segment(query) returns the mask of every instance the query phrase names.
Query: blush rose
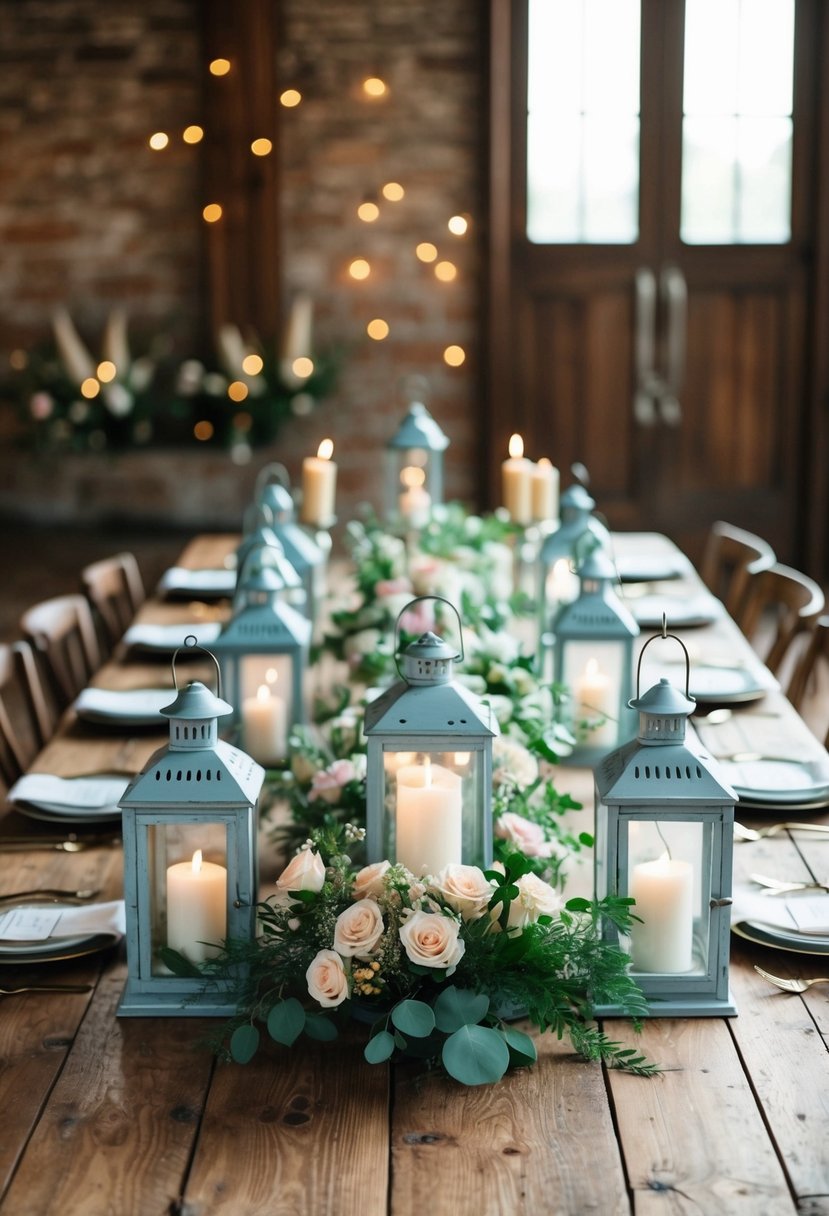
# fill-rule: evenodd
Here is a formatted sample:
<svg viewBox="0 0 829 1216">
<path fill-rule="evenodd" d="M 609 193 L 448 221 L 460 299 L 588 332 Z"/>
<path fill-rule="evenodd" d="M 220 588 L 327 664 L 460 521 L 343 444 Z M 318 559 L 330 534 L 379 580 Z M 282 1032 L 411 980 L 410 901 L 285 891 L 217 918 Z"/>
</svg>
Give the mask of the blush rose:
<svg viewBox="0 0 829 1216">
<path fill-rule="evenodd" d="M 348 981 L 342 959 L 335 950 L 320 950 L 306 970 L 306 979 L 309 995 L 322 1006 L 330 1008 L 340 1005 L 348 995 Z"/>
<path fill-rule="evenodd" d="M 335 923 L 333 943 L 334 949 L 342 956 L 369 959 L 384 931 L 384 922 L 378 905 L 374 900 L 367 898 L 358 901 L 340 913 Z"/>
</svg>

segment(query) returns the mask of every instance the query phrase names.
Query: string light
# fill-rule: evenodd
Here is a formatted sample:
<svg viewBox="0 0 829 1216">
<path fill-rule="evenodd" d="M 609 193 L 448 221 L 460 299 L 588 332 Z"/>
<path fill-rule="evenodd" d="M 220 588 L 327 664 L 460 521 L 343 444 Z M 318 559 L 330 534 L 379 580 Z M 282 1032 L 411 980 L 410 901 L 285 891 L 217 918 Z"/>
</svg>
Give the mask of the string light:
<svg viewBox="0 0 829 1216">
<path fill-rule="evenodd" d="M 352 261 L 349 266 L 349 275 L 356 280 L 363 280 L 369 277 L 371 270 L 369 262 L 362 258 L 357 258 Z"/>
<path fill-rule="evenodd" d="M 297 89 L 289 88 L 282 92 L 279 99 L 280 103 L 283 107 L 290 108 L 298 106 L 302 99 L 302 95 Z"/>
<path fill-rule="evenodd" d="M 115 379 L 117 372 L 116 365 L 110 361 L 106 360 L 99 363 L 96 372 L 98 380 L 104 383 L 108 383 Z"/>
<path fill-rule="evenodd" d="M 454 264 L 448 261 L 442 261 L 437 263 L 434 269 L 435 276 L 440 280 L 444 282 L 451 282 L 457 277 L 457 270 Z"/>
<path fill-rule="evenodd" d="M 159 131 L 150 136 L 148 142 L 151 149 L 156 150 L 161 150 L 167 147 L 169 143 L 169 138 L 167 134 Z"/>
<path fill-rule="evenodd" d="M 214 425 L 208 420 L 201 420 L 194 425 L 193 432 L 195 439 L 202 441 L 207 441 L 214 435 Z"/>
<path fill-rule="evenodd" d="M 245 373 L 252 376 L 258 375 L 262 371 L 264 364 L 263 360 L 258 354 L 247 354 L 242 361 L 242 368 Z"/>
<path fill-rule="evenodd" d="M 99 395 L 101 386 L 97 379 L 93 377 L 87 377 L 80 385 L 81 395 L 88 399 L 93 399 Z"/>
<path fill-rule="evenodd" d="M 312 359 L 306 356 L 300 356 L 293 360 L 291 365 L 291 369 L 294 375 L 301 379 L 306 379 L 311 376 L 314 370 L 314 364 Z"/>
<path fill-rule="evenodd" d="M 462 347 L 455 345 L 450 345 L 443 351 L 443 357 L 446 364 L 451 367 L 459 367 L 465 362 L 466 354 Z"/>
<path fill-rule="evenodd" d="M 185 128 L 182 134 L 182 138 L 185 143 L 192 144 L 200 143 L 204 136 L 204 132 L 202 127 L 196 124 L 191 124 Z"/>
<path fill-rule="evenodd" d="M 215 76 L 223 76 L 228 74 L 231 69 L 231 64 L 229 60 L 225 58 L 216 58 L 210 62 L 209 67 L 210 73 Z"/>
<path fill-rule="evenodd" d="M 430 263 L 436 260 L 438 253 L 436 246 L 430 242 L 422 242 L 417 245 L 415 252 L 418 259 L 425 263 Z"/>
<path fill-rule="evenodd" d="M 268 155 L 272 151 L 273 145 L 271 140 L 267 138 L 257 138 L 252 141 L 251 146 L 251 150 L 254 155 L 262 157 Z"/>
<path fill-rule="evenodd" d="M 389 333 L 389 325 L 383 318 L 375 318 L 370 321 L 366 327 L 368 336 L 375 340 L 380 341 L 386 338 Z"/>
<path fill-rule="evenodd" d="M 469 225 L 468 217 L 464 215 L 453 215 L 447 222 L 448 231 L 456 236 L 462 236 L 467 233 Z"/>
<path fill-rule="evenodd" d="M 376 221 L 380 214 L 380 208 L 374 201 L 366 200 L 359 205 L 357 209 L 357 215 L 363 222 L 370 223 Z"/>
<path fill-rule="evenodd" d="M 402 200 L 405 194 L 405 190 L 400 183 L 392 181 L 385 184 L 382 188 L 382 195 L 389 201 L 395 202 Z"/>
<path fill-rule="evenodd" d="M 366 95 L 375 98 L 383 97 L 387 91 L 387 85 L 380 77 L 369 77 L 364 79 L 362 87 Z"/>
<path fill-rule="evenodd" d="M 241 381 L 233 381 L 228 385 L 227 392 L 228 397 L 233 401 L 238 403 L 243 401 L 249 396 L 249 390 L 247 385 Z"/>
<path fill-rule="evenodd" d="M 223 213 L 221 205 L 216 203 L 212 203 L 205 206 L 202 213 L 204 220 L 209 223 L 214 223 L 221 219 Z"/>
</svg>

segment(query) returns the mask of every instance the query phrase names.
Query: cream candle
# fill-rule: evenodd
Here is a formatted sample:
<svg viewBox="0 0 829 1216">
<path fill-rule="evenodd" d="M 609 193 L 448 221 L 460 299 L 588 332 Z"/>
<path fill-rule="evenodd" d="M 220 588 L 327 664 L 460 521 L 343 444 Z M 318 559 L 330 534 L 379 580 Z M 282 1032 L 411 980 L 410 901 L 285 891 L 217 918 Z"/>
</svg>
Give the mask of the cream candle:
<svg viewBox="0 0 829 1216">
<path fill-rule="evenodd" d="M 202 850 L 196 850 L 191 861 L 176 863 L 167 868 L 166 875 L 167 925 L 167 946 L 184 953 L 192 963 L 200 963 L 218 953 L 218 946 L 227 934 L 227 872 L 224 866 L 203 860 Z"/>
<path fill-rule="evenodd" d="M 287 753 L 287 714 L 284 700 L 266 684 L 261 684 L 255 696 L 245 699 L 242 705 L 242 747 L 257 762 L 266 766 L 283 761 Z"/>
<path fill-rule="evenodd" d="M 304 458 L 302 468 L 302 495 L 301 518 L 302 522 L 318 528 L 330 527 L 334 519 L 337 466 L 332 459 L 333 451 L 333 441 L 325 438 L 319 445 L 317 456 Z"/>
<path fill-rule="evenodd" d="M 570 558 L 559 558 L 553 564 L 547 576 L 545 591 L 546 598 L 548 603 L 564 604 L 573 602 L 577 598 L 579 590 L 579 578 L 573 569 Z"/>
<path fill-rule="evenodd" d="M 531 483 L 531 505 L 533 519 L 540 522 L 557 521 L 559 513 L 559 472 L 547 457 L 542 457 L 533 468 Z"/>
<path fill-rule="evenodd" d="M 615 720 L 618 709 L 614 690 L 609 676 L 600 669 L 597 659 L 591 658 L 587 662 L 583 672 L 576 682 L 574 692 L 575 707 L 574 716 L 580 734 L 584 734 L 584 740 L 592 746 L 614 746 L 617 741 L 617 724 Z M 584 722 L 595 725 L 582 726 Z"/>
<path fill-rule="evenodd" d="M 462 862 L 462 781 L 459 775 L 442 766 L 433 764 L 427 756 L 425 763 L 399 767 L 397 774 L 396 834 L 396 860 L 405 865 L 414 875 L 436 874 L 448 864 Z"/>
<path fill-rule="evenodd" d="M 520 524 L 528 524 L 532 518 L 532 485 L 533 463 L 523 456 L 524 447 L 522 437 L 516 433 L 511 436 L 509 443 L 509 457 L 502 465 L 502 491 L 504 504 L 513 522 Z"/>
<path fill-rule="evenodd" d="M 634 969 L 647 972 L 679 973 L 691 970 L 693 963 L 693 868 L 687 861 L 670 859 L 667 854 L 656 860 L 641 863 L 633 867 L 629 894 L 636 902 L 633 911 L 644 923 L 634 922 L 631 932 L 631 956 Z"/>
<path fill-rule="evenodd" d="M 400 481 L 403 488 L 399 496 L 399 507 L 402 517 L 414 527 L 420 527 L 428 521 L 431 504 L 431 496 L 425 488 L 426 473 L 424 469 L 414 466 L 407 466 L 402 469 L 400 475 Z"/>
</svg>

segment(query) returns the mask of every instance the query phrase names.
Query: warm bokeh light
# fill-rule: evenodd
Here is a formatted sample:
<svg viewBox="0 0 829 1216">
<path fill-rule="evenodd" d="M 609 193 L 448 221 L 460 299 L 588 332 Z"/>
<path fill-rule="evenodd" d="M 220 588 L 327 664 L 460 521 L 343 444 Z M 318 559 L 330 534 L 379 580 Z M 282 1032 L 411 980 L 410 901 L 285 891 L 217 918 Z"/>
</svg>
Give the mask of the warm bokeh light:
<svg viewBox="0 0 829 1216">
<path fill-rule="evenodd" d="M 182 134 L 183 141 L 189 144 L 195 144 L 200 142 L 204 136 L 204 132 L 202 127 L 196 124 L 193 124 L 186 127 Z"/>
<path fill-rule="evenodd" d="M 167 134 L 159 131 L 152 134 L 149 138 L 149 145 L 152 150 L 161 150 L 167 147 L 169 143 L 169 138 Z"/>
<path fill-rule="evenodd" d="M 508 446 L 508 450 L 510 458 L 522 458 L 524 453 L 524 447 L 523 440 L 520 434 L 515 433 L 511 435 Z"/>
<path fill-rule="evenodd" d="M 357 215 L 363 221 L 368 223 L 376 221 L 380 214 L 380 208 L 374 201 L 365 201 L 357 207 Z"/>
<path fill-rule="evenodd" d="M 436 277 L 443 282 L 449 282 L 454 280 L 457 276 L 457 269 L 454 264 L 448 261 L 441 261 L 435 266 L 434 271 Z"/>
<path fill-rule="evenodd" d="M 333 453 L 333 440 L 327 438 L 322 440 L 318 448 L 317 455 L 319 459 L 326 460 L 331 460 Z"/>
<path fill-rule="evenodd" d="M 300 356 L 293 360 L 291 367 L 293 374 L 301 379 L 306 379 L 311 376 L 314 370 L 314 364 L 312 359 L 306 356 Z"/>
<path fill-rule="evenodd" d="M 83 380 L 80 386 L 81 395 L 88 399 L 92 399 L 98 396 L 101 387 L 99 381 L 92 376 Z"/>
<path fill-rule="evenodd" d="M 363 258 L 353 259 L 349 266 L 349 275 L 356 280 L 364 280 L 370 275 L 371 269 L 369 262 Z"/>
<path fill-rule="evenodd" d="M 302 99 L 302 95 L 297 89 L 289 88 L 282 92 L 279 99 L 281 104 L 287 108 L 292 108 L 298 106 Z"/>
<path fill-rule="evenodd" d="M 103 383 L 108 383 L 115 379 L 117 372 L 116 364 L 108 360 L 100 362 L 96 370 L 97 379 Z"/>
<path fill-rule="evenodd" d="M 421 242 L 416 247 L 415 253 L 418 259 L 425 263 L 429 263 L 435 261 L 438 255 L 438 251 L 436 246 L 430 242 Z"/>
<path fill-rule="evenodd" d="M 251 146 L 251 150 L 255 156 L 265 156 L 271 153 L 273 147 L 272 140 L 262 137 L 252 141 Z"/>
<path fill-rule="evenodd" d="M 263 359 L 257 354 L 247 354 L 242 361 L 242 369 L 247 375 L 254 376 L 260 374 L 264 366 Z"/>
<path fill-rule="evenodd" d="M 221 218 L 223 213 L 221 205 L 216 203 L 212 203 L 205 206 L 202 213 L 204 220 L 209 223 L 217 222 Z"/>
<path fill-rule="evenodd" d="M 443 355 L 444 360 L 447 365 L 453 367 L 459 367 L 464 363 L 466 356 L 464 349 L 457 345 L 450 345 L 444 350 Z"/>
<path fill-rule="evenodd" d="M 227 394 L 230 399 L 235 402 L 240 402 L 245 400 L 249 394 L 248 386 L 244 382 L 236 380 L 229 383 L 227 390 Z"/>
<path fill-rule="evenodd" d="M 426 478 L 426 474 L 423 468 L 411 465 L 403 468 L 400 473 L 400 478 L 401 484 L 407 488 L 419 487 L 424 485 Z"/>
<path fill-rule="evenodd" d="M 405 194 L 405 190 L 401 184 L 396 182 L 388 182 L 382 188 L 382 194 L 387 200 L 395 202 L 402 200 Z"/>
<path fill-rule="evenodd" d="M 210 440 L 214 433 L 214 425 L 208 420 L 201 420 L 194 425 L 193 432 L 196 439 L 202 441 Z"/>
<path fill-rule="evenodd" d="M 368 77 L 363 82 L 363 91 L 369 96 L 375 98 L 383 96 L 387 91 L 387 85 L 380 77 Z"/>
<path fill-rule="evenodd" d="M 209 67 L 210 73 L 216 76 L 223 76 L 229 73 L 231 68 L 231 64 L 229 60 L 225 58 L 216 58 L 210 62 Z"/>
<path fill-rule="evenodd" d="M 9 365 L 15 370 L 24 370 L 28 365 L 28 356 L 26 351 L 18 348 L 12 351 L 9 356 Z"/>
<path fill-rule="evenodd" d="M 366 327 L 368 336 L 375 340 L 383 340 L 389 335 L 389 325 L 384 319 L 378 318 L 370 320 Z"/>
<path fill-rule="evenodd" d="M 454 215 L 448 220 L 447 227 L 452 234 L 458 236 L 462 236 L 466 234 L 469 226 L 469 222 L 467 217 L 463 215 Z"/>
<path fill-rule="evenodd" d="M 240 432 L 244 433 L 250 430 L 253 422 L 252 415 L 245 410 L 234 415 L 233 420 L 234 428 Z"/>
</svg>

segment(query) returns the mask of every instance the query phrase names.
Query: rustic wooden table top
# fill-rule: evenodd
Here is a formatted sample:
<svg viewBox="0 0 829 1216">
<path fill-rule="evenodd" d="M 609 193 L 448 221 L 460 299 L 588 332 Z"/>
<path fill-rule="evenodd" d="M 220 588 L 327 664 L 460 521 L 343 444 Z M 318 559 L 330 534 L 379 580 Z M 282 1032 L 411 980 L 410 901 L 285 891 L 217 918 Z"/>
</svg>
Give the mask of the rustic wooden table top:
<svg viewBox="0 0 829 1216">
<path fill-rule="evenodd" d="M 816 976 L 828 972 L 829 960 L 767 949 L 733 938 L 731 974 L 738 1018 L 650 1019 L 638 1037 L 626 1021 L 606 1021 L 608 1035 L 644 1050 L 665 1069 L 655 1080 L 630 1077 L 581 1060 L 563 1043 L 542 1036 L 537 1067 L 508 1075 L 499 1085 L 468 1089 L 410 1065 L 368 1066 L 357 1038 L 336 1049 L 312 1045 L 290 1050 L 270 1045 L 248 1067 L 218 1064 L 200 1043 L 210 1023 L 192 1018 L 116 1018 L 126 967 L 123 949 L 49 967 L 49 980 L 91 984 L 89 994 L 35 993 L 0 998 L 0 1208 L 11 1216 L 105 1216 L 308 1213 L 354 1216 L 503 1216 L 508 1213 L 620 1216 L 829 1214 L 829 986 L 791 997 L 773 989 L 752 969 L 755 962 L 780 975 Z M 44 849 L 0 855 L 0 892 L 43 886 L 96 887 L 107 900 L 121 896 L 121 849 L 102 845 L 70 855 Z M 65 776 L 110 767 L 137 769 L 165 737 L 151 732 L 119 736 L 78 723 L 70 712 L 33 768 Z M 757 871 L 829 878 L 829 839 L 784 835 L 735 846 L 735 878 Z M 745 707 L 723 728 L 726 752 L 737 728 L 746 748 L 768 736 L 771 712 L 778 745 L 806 755 L 816 745 L 779 691 L 771 690 L 758 707 Z M 108 664 L 96 681 L 109 688 L 170 683 L 169 663 L 126 657 Z M 195 568 L 219 565 L 232 538 L 200 537 L 182 554 L 182 563 Z M 728 619 L 693 632 L 693 645 L 708 648 L 712 638 L 745 657 L 748 647 Z M 148 601 L 140 616 L 148 622 L 191 622 L 198 605 Z M 562 770 L 557 785 L 583 798 L 586 823 L 592 814 L 592 776 L 575 768 Z M 3 836 L 46 829 L 11 813 L 0 826 Z M 1 970 L 0 984 L 45 972 Z M 712 726 L 699 731 L 709 749 L 718 749 L 717 732 Z M 757 826 L 775 819 L 739 814 L 740 821 Z"/>
</svg>

